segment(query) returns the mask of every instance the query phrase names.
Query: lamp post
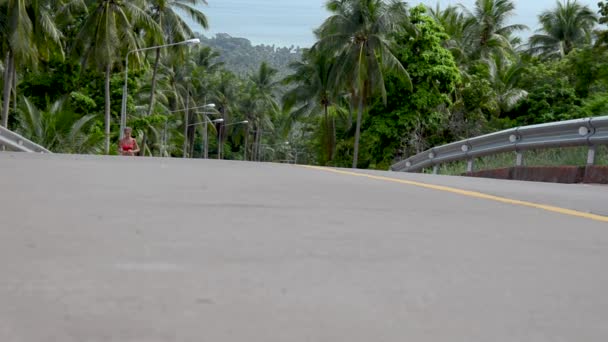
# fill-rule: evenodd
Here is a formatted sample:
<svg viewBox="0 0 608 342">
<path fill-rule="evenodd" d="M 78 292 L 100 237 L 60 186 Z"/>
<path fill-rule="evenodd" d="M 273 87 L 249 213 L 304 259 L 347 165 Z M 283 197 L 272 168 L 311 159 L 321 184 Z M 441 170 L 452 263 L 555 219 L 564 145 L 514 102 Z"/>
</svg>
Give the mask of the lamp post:
<svg viewBox="0 0 608 342">
<path fill-rule="evenodd" d="M 218 158 L 216 159 L 220 160 L 221 159 L 222 149 L 222 141 L 221 137 L 222 128 L 242 124 L 247 124 L 250 122 L 247 120 L 243 120 L 245 121 L 242 121 L 225 125 L 218 130 Z"/>
<path fill-rule="evenodd" d="M 203 124 L 205 128 L 204 127 L 203 134 L 203 146 L 204 144 L 203 153 L 203 159 L 207 159 L 208 157 L 208 124 L 210 123 L 214 124 L 215 123 L 220 123 L 224 122 L 224 119 L 222 118 L 211 120 L 205 115 L 208 113 L 204 113 L 203 120 L 204 121 L 200 122 L 194 123 L 188 126 L 195 126 L 193 125 Z"/>
<path fill-rule="evenodd" d="M 186 132 L 189 125 L 187 125 L 187 113 L 189 110 L 206 108 L 207 109 L 212 108 L 210 109 L 215 108 L 215 104 L 214 103 L 210 103 L 203 106 L 202 106 L 177 110 L 171 111 L 168 113 L 171 114 L 181 112 L 185 112 L 185 119 L 184 123 L 185 127 L 185 132 Z M 164 140 L 166 145 L 167 130 L 167 121 L 165 121 L 165 125 L 163 135 Z M 184 147 L 184 152 L 187 148 L 187 146 L 185 142 Z M 185 135 L 185 140 L 187 143 L 187 138 Z M 204 113 L 207 114 L 216 114 L 214 113 Z"/>
<path fill-rule="evenodd" d="M 130 54 L 143 51 L 150 50 L 179 45 L 191 45 L 200 43 L 200 39 L 194 38 L 180 42 L 138 49 L 133 50 L 128 52 L 125 59 L 125 78 L 123 90 L 122 103 L 121 109 L 120 134 L 120 139 L 123 139 L 124 129 L 126 126 L 126 113 L 128 85 L 128 60 Z"/>
</svg>

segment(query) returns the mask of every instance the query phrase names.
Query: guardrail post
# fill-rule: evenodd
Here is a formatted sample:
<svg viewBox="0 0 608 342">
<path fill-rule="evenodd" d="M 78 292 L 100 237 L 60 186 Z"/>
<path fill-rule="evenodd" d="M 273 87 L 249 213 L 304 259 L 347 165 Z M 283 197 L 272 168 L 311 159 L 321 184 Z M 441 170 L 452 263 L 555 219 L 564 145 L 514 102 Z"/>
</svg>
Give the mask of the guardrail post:
<svg viewBox="0 0 608 342">
<path fill-rule="evenodd" d="M 434 165 L 433 168 L 433 174 L 436 175 L 439 173 L 439 165 Z"/>
<path fill-rule="evenodd" d="M 473 158 L 469 158 L 467 162 L 467 173 L 472 173 L 474 169 L 474 160 Z"/>
<path fill-rule="evenodd" d="M 524 156 L 523 151 L 517 151 L 516 154 L 516 166 L 519 167 L 523 166 L 524 164 Z"/>
<path fill-rule="evenodd" d="M 589 146 L 589 147 L 587 159 L 587 165 L 595 165 L 596 147 L 595 145 L 594 145 Z"/>
</svg>

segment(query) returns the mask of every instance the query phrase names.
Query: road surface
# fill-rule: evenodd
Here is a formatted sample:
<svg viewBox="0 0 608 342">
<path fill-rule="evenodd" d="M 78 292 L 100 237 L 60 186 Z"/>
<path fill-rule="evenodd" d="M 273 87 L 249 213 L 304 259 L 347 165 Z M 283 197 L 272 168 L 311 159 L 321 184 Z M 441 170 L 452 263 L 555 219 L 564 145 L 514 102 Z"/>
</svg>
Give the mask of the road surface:
<svg viewBox="0 0 608 342">
<path fill-rule="evenodd" d="M 382 341 L 519 342 L 568 341 L 605 342 L 608 338 L 608 220 L 608 188 L 603 186 L 546 184 L 362 171 L 363 177 L 344 171 L 306 168 L 299 166 L 216 161 L 0 153 L 0 341 L 123 342 L 140 341 L 289 342 Z"/>
</svg>

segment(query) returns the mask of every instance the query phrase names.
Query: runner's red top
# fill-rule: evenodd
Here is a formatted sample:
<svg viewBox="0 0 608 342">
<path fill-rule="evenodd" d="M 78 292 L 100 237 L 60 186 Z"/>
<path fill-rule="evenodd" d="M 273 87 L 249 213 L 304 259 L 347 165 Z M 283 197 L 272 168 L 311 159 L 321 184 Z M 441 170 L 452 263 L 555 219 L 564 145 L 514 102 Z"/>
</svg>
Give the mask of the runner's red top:
<svg viewBox="0 0 608 342">
<path fill-rule="evenodd" d="M 134 149 L 135 141 L 134 139 L 129 139 L 128 141 L 124 141 L 124 139 L 121 143 L 121 147 L 123 151 L 130 151 Z"/>
</svg>

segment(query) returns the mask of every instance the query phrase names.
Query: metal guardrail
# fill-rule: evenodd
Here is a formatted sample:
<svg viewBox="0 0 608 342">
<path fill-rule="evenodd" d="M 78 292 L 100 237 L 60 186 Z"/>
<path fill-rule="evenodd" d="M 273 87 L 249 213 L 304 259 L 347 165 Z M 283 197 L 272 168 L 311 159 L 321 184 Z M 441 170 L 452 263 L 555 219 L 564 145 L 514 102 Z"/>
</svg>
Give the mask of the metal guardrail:
<svg viewBox="0 0 608 342">
<path fill-rule="evenodd" d="M 4 149 L 5 150 L 22 152 L 37 153 L 51 153 L 50 151 L 43 147 L 25 138 L 20 135 L 5 128 L 0 125 L 0 150 Z"/>
<path fill-rule="evenodd" d="M 412 172 L 419 172 L 426 168 L 433 167 L 434 174 L 438 172 L 438 166 L 445 163 L 468 160 L 467 172 L 473 172 L 475 158 L 506 152 L 516 152 L 516 166 L 523 166 L 523 154 L 526 150 L 565 147 L 589 146 L 588 158 L 587 163 L 592 166 L 595 162 L 596 145 L 608 144 L 608 116 L 597 117 L 564 121 L 514 128 L 452 143 L 433 148 L 403 160 L 391 166 L 391 171 Z"/>
</svg>

